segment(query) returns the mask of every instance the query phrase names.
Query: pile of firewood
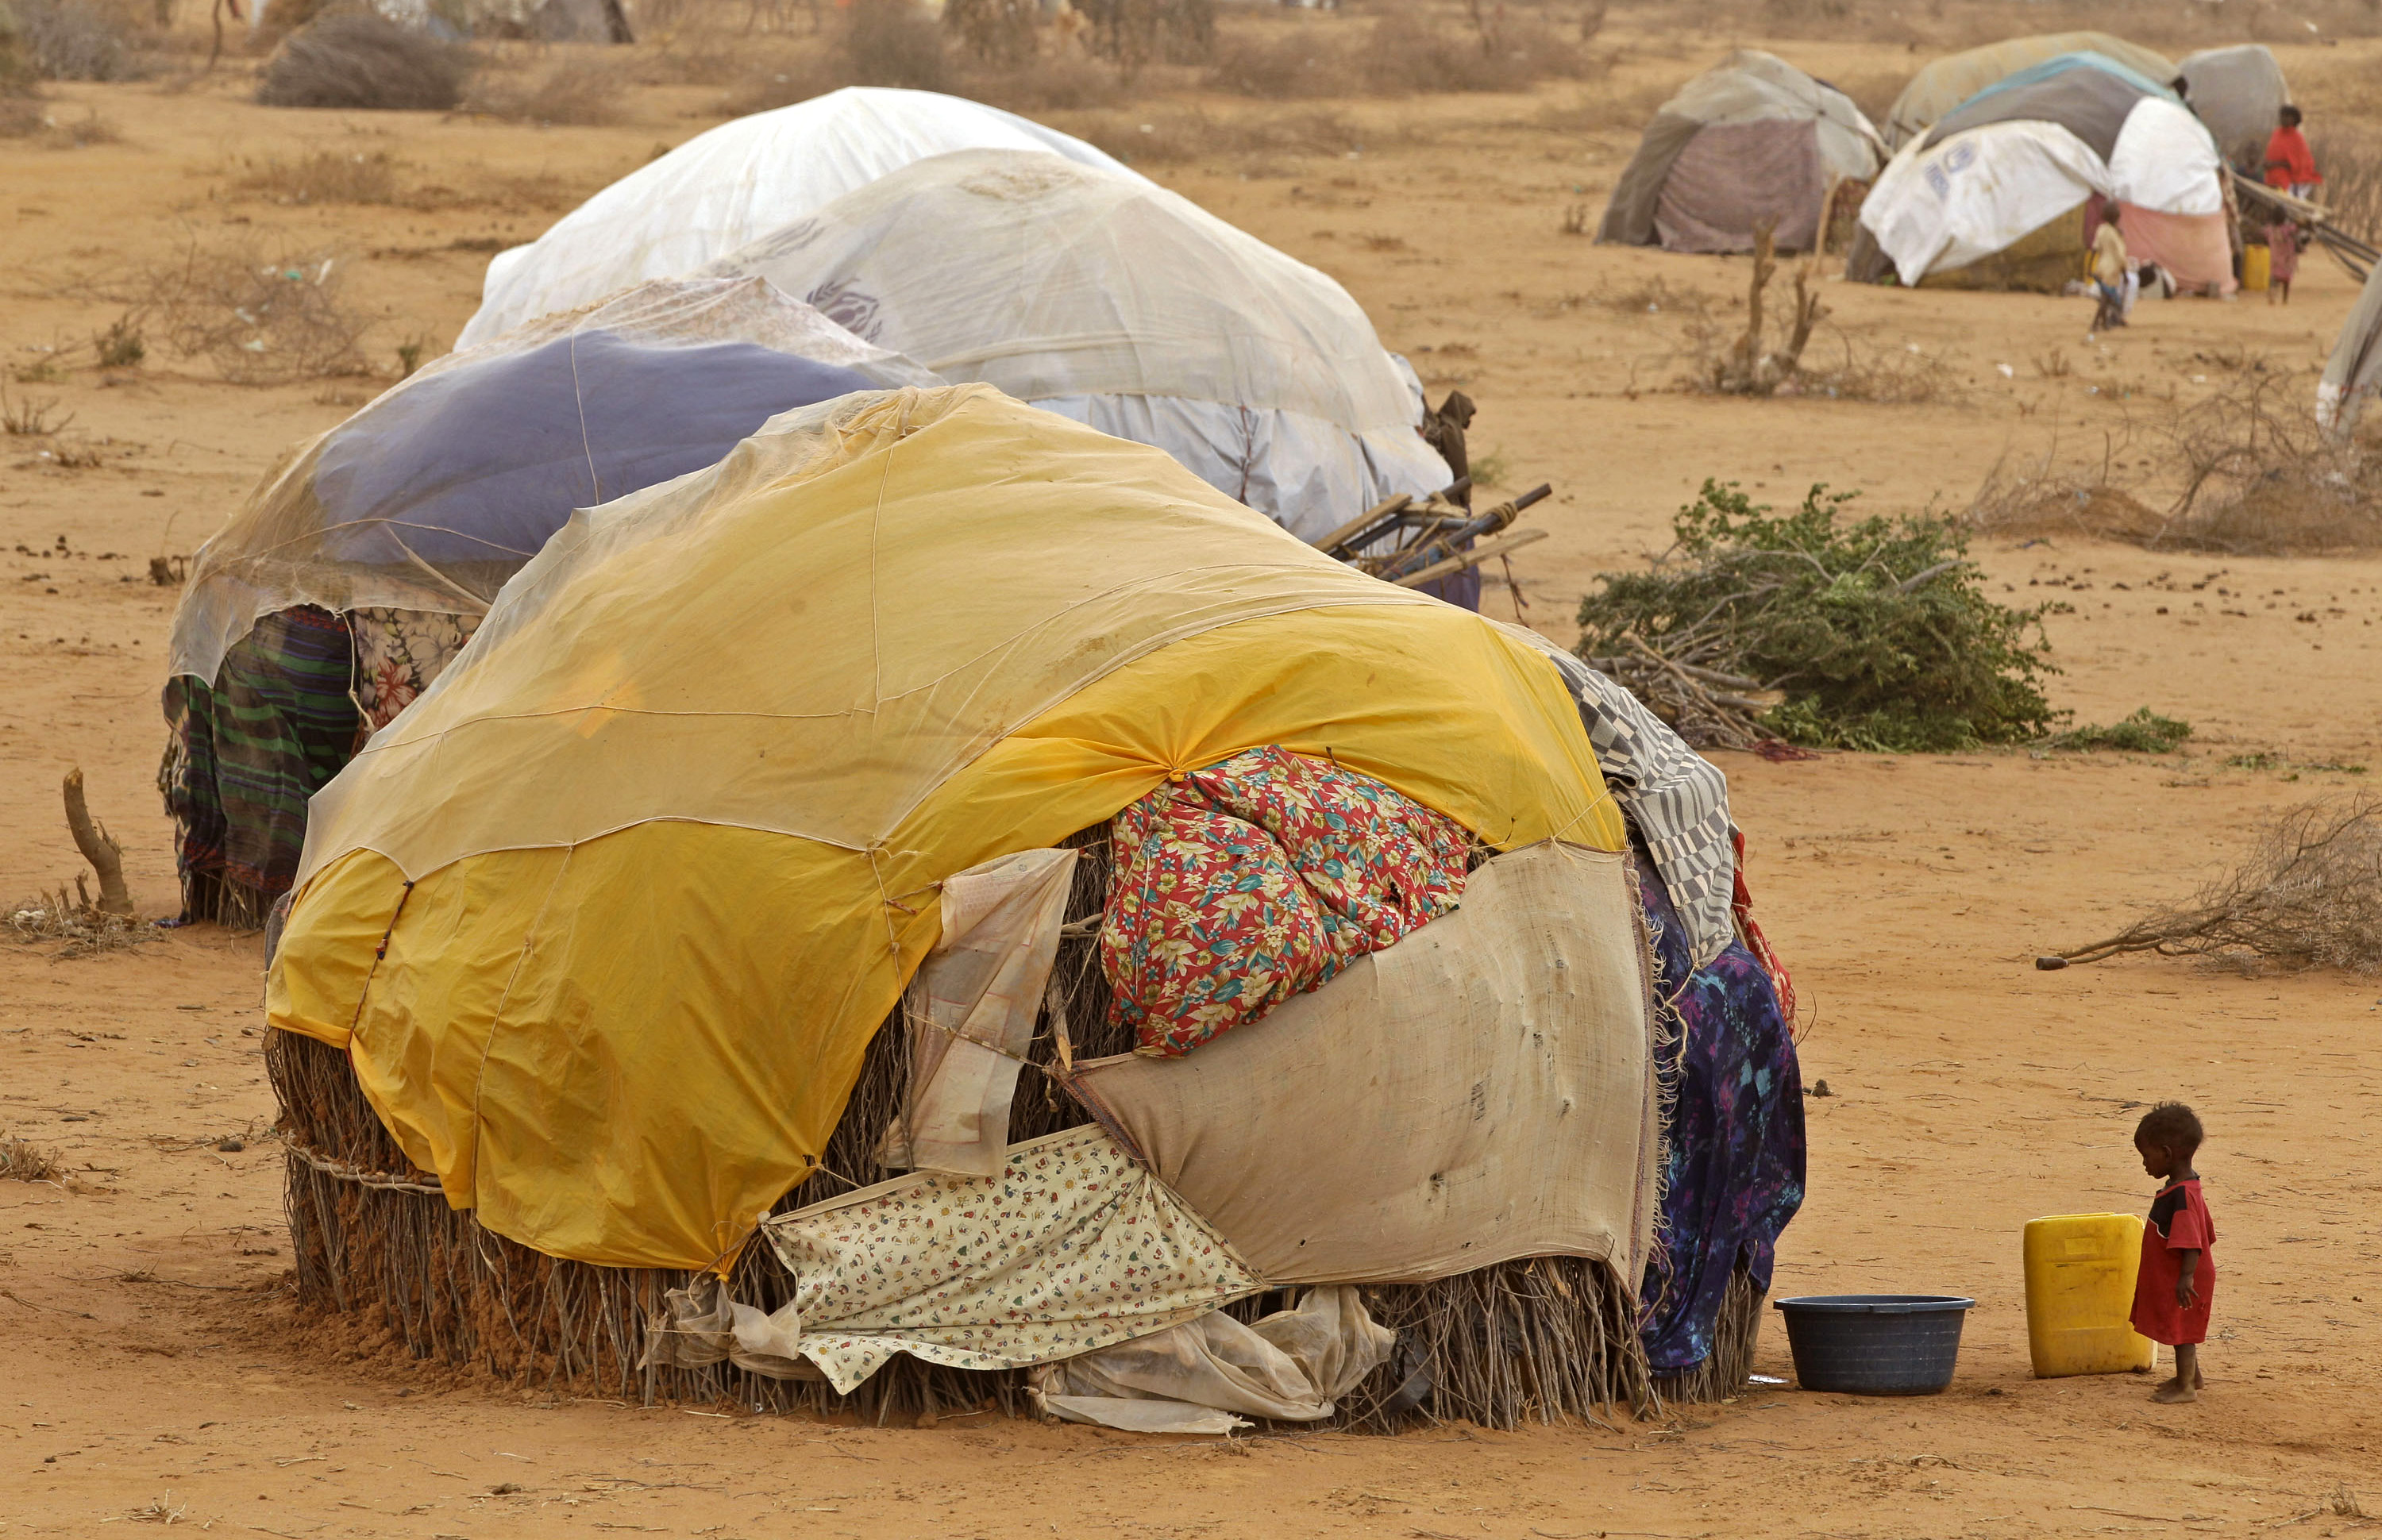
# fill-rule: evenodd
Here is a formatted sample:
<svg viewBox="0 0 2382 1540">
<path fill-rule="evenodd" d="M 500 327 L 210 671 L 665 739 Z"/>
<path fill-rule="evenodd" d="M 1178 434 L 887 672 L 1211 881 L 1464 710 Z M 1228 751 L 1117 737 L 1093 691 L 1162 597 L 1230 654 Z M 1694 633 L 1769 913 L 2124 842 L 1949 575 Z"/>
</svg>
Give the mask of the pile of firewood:
<svg viewBox="0 0 2382 1540">
<path fill-rule="evenodd" d="M 1320 550 L 1381 580 L 1411 589 L 1449 578 L 1489 560 L 1499 558 L 1546 537 L 1547 531 L 1537 529 L 1504 533 L 1522 511 L 1551 495 L 1546 483 L 1479 513 L 1466 506 L 1471 486 L 1467 477 L 1441 491 L 1418 499 L 1407 494 L 1387 499 L 1317 544 Z"/>
</svg>

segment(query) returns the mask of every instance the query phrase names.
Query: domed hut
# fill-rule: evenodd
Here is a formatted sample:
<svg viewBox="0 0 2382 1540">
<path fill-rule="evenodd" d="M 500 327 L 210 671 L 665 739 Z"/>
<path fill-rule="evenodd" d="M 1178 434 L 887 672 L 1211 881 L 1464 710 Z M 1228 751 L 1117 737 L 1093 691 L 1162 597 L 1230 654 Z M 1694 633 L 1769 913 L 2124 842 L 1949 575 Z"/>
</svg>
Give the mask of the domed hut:
<svg viewBox="0 0 2382 1540">
<path fill-rule="evenodd" d="M 488 263 L 481 306 L 458 336 L 457 347 L 470 347 L 545 313 L 580 308 L 640 281 L 686 274 L 919 159 L 970 148 L 1045 154 L 1140 180 L 1113 158 L 1084 141 L 998 108 L 929 91 L 850 86 L 780 109 L 745 116 L 706 131 L 602 189 L 528 244 L 501 251 Z"/>
<path fill-rule="evenodd" d="M 2220 158 L 2210 130 L 2164 85 L 2096 53 L 2076 53 L 2011 74 L 1947 114 L 1898 151 L 1864 203 L 1860 221 L 1868 238 L 1857 245 L 1848 268 L 1857 279 L 1879 275 L 1889 263 L 1904 282 L 2056 290 L 2082 273 L 2094 220 L 2114 217 L 2136 260 L 2154 260 L 2185 287 L 2233 287 Z"/>
<path fill-rule="evenodd" d="M 1472 614 L 1377 582 L 1301 544 L 1168 459 L 976 386 L 862 397 L 783 416 L 708 471 L 580 514 L 500 595 L 469 653 L 317 799 L 301 887 L 269 974 L 269 1063 L 287 1129 L 301 1294 L 374 1317 L 416 1353 L 614 1394 L 909 1412 L 998 1404 L 1124 1426 L 1217 1431 L 1244 1417 L 1390 1427 L 1418 1410 L 1503 1425 L 1649 1399 L 1635 1286 L 1653 1261 L 1661 1146 L 1653 984 L 1625 825 L 1564 677 L 1535 645 Z"/>
<path fill-rule="evenodd" d="M 2290 102 L 2289 89 L 2279 63 L 2267 46 L 2253 43 L 2197 52 L 2184 57 L 2179 67 L 2189 106 L 2209 128 L 2228 165 L 2263 181 L 2265 146 L 2278 123 L 2279 109 Z"/>
<path fill-rule="evenodd" d="M 164 705 L 172 732 L 161 782 L 175 820 L 186 915 L 255 925 L 292 881 L 302 839 L 306 800 L 345 764 L 362 736 L 391 720 L 460 650 L 502 584 L 581 507 L 706 467 L 776 412 L 854 391 L 933 381 L 925 370 L 853 336 L 755 278 L 655 283 L 432 362 L 333 428 L 289 449 L 195 556 L 173 618 Z"/>
<path fill-rule="evenodd" d="M 1935 125 L 1947 113 L 2008 77 L 2065 54 L 2092 53 L 2117 63 L 2143 78 L 2162 84 L 2177 78 L 2176 67 L 2163 55 L 2104 31 L 2080 31 L 2012 39 L 1936 59 L 1921 68 L 1898 95 L 1883 128 L 1885 143 L 1895 152 Z"/>
<path fill-rule="evenodd" d="M 1777 250 L 1810 251 L 1819 244 L 1830 188 L 1846 179 L 1867 183 L 1885 159 L 1876 129 L 1848 96 L 1771 54 L 1742 48 L 1688 83 L 1659 109 L 1617 182 L 1598 231 L 1599 243 L 1654 245 L 1681 252 L 1731 252 L 1753 250 L 1757 226 L 1771 224 Z"/>
<path fill-rule="evenodd" d="M 1308 540 L 1322 538 L 1386 497 L 1437 492 L 1455 478 L 1418 432 L 1423 401 L 1353 298 L 1334 280 L 1156 185 L 1046 155 L 976 150 L 921 160 L 729 255 L 706 272 L 761 275 L 866 338 L 906 353 L 949 380 L 987 382 L 1009 395 L 1118 436 L 1163 448 L 1205 482 Z"/>
</svg>

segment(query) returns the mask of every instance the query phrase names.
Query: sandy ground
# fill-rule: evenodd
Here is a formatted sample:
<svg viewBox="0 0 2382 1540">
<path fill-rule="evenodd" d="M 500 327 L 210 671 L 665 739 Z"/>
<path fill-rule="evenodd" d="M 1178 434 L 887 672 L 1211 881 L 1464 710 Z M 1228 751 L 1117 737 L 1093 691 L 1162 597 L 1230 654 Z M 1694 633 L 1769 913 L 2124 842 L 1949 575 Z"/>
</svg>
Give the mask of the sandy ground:
<svg viewBox="0 0 2382 1540">
<path fill-rule="evenodd" d="M 2335 975 L 2248 980 L 2157 960 L 2038 974 L 2032 954 L 2102 934 L 2220 868 L 2268 812 L 2363 779 L 2382 752 L 2382 558 L 2219 561 L 2068 541 L 1979 547 L 1987 572 L 2024 599 L 2054 587 L 2057 703 L 2104 722 L 2147 703 L 2198 728 L 2174 757 L 2003 752 L 1773 764 L 1726 755 L 1763 919 L 1811 1002 L 1803 1072 L 1835 1091 L 1811 1108 L 1811 1200 L 1783 1242 L 1775 1292 L 1958 1291 L 1977 1297 L 1955 1387 L 1939 1399 L 1872 1402 L 1765 1387 L 1733 1404 L 1619 1427 L 1179 1444 L 980 1418 L 888 1431 L 571 1399 L 366 1355 L 289 1304 L 273 1106 L 259 1057 L 257 939 L 197 927 L 93 959 L 0 946 L 0 1127 L 61 1152 L 70 1185 L 0 1185 L 0 1532 L 83 1535 L 147 1521 L 283 1536 L 1291 1534 L 1470 1536 L 2351 1533 L 2382 1510 L 2382 1248 L 2370 1216 L 2382 1101 L 2381 984 Z M 1480 400 L 1475 451 L 1501 454 L 1513 489 L 1551 480 L 1550 539 L 1516 562 L 1529 619 L 1562 638 L 1589 577 L 1661 545 L 1669 512 L 1710 474 L 1787 501 L 1823 480 L 1887 510 L 1964 504 L 2000 458 L 2106 454 L 2162 475 L 2141 426 L 2254 356 L 2302 367 L 2326 351 L 2353 287 L 2318 257 L 2290 309 L 2194 301 L 2145 306 L 2131 331 L 2087 344 L 2083 300 L 1829 288 L 1851 347 L 1937 361 L 1949 390 L 1934 403 L 1719 402 L 1678 394 L 1678 308 L 1644 286 L 1727 299 L 1745 264 L 1602 250 L 1560 231 L 1566 206 L 1600 207 L 1640 111 L 1728 40 L 1635 38 L 1612 80 L 1516 96 L 1351 106 L 1379 141 L 1355 159 L 1218 154 L 1153 168 L 1187 195 L 1344 279 L 1429 376 Z M 111 293 L 196 244 L 341 254 L 382 368 L 406 336 L 450 337 L 473 307 L 487 245 L 530 235 L 581 196 L 713 121 L 717 90 L 642 90 L 626 127 L 554 131 L 434 116 L 269 112 L 221 84 L 60 88 L 62 112 L 100 111 L 123 141 L 69 152 L 0 146 L 0 347 L 18 370 L 115 318 Z M 71 877 L 57 777 L 80 764 L 150 915 L 176 909 L 167 827 L 153 793 L 160 663 L 174 593 L 146 581 L 149 556 L 191 550 L 285 444 L 351 410 L 371 381 L 236 388 L 160 350 L 144 368 L 10 389 L 58 400 L 102 464 L 62 470 L 33 438 L 0 442 L 0 898 Z M 2032 1380 L 2019 1275 L 2020 1226 L 2042 1213 L 2141 1209 L 2150 1192 L 2128 1144 L 2134 1106 L 2172 1095 L 2202 1109 L 2222 1279 L 2202 1403 L 2155 1408 L 2141 1379 Z M 244 164 L 326 146 L 396 156 L 406 203 L 293 208 L 235 190 Z M 2287 51 L 2311 112 L 2382 66 L 2382 46 Z M 1903 50 L 1785 44 L 1824 74 L 1892 70 Z M 1774 1329 L 1760 1367 L 1791 1376 Z"/>
</svg>

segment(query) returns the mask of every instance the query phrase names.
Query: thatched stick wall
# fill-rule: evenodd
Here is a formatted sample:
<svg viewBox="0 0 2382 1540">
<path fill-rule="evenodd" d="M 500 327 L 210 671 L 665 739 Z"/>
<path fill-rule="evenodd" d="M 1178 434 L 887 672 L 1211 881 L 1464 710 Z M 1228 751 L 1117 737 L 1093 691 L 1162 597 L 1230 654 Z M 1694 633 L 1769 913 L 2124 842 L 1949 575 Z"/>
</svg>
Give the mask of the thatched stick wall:
<svg viewBox="0 0 2382 1540">
<path fill-rule="evenodd" d="M 554 1259 L 484 1229 L 470 1212 L 449 1209 L 431 1175 L 413 1170 L 362 1095 L 345 1055 L 313 1040 L 273 1032 L 265 1054 L 289 1147 L 288 1201 L 301 1299 L 380 1324 L 414 1356 L 559 1388 L 637 1400 L 733 1401 L 760 1410 L 838 1412 L 883 1423 L 991 1405 L 1013 1413 L 1028 1410 L 1022 1372 L 955 1371 L 900 1356 L 848 1398 L 821 1382 L 772 1380 L 724 1363 L 706 1368 L 642 1367 L 646 1324 L 685 1272 L 608 1268 Z M 1376 1286 L 1364 1291 L 1375 1316 L 1402 1334 L 1401 1352 L 1351 1393 L 1330 1425 L 1383 1432 L 1433 1416 L 1499 1427 L 1651 1410 L 1656 1394 L 1636 1329 L 1634 1291 L 1604 1264 L 1552 1256 L 1510 1262 L 1427 1285 Z M 813 1176 L 783 1196 L 776 1211 L 787 1212 L 896 1175 L 876 1163 L 878 1136 L 901 1106 L 909 1076 L 908 1035 L 897 1012 L 876 1034 L 846 1111 Z M 1062 940 L 1054 972 L 1077 1057 L 1129 1051 L 1129 1034 L 1108 1040 L 1106 984 L 1090 935 Z M 1013 1110 L 1012 1141 L 1029 1139 L 1091 1120 L 1051 1076 L 1036 1067 L 1022 1079 Z M 767 1245 L 747 1246 L 730 1282 L 733 1298 L 768 1312 L 790 1299 L 792 1281 Z M 1085 849 L 1067 911 L 1072 923 L 1105 908 L 1110 865 L 1105 825 L 1070 841 Z M 1038 1068 L 1053 1061 L 1047 1010 L 1031 1055 Z M 1249 1318 L 1287 1302 L 1279 1294 L 1241 1302 L 1234 1312 Z M 1398 1392 L 1429 1387 L 1418 1410 Z"/>
</svg>

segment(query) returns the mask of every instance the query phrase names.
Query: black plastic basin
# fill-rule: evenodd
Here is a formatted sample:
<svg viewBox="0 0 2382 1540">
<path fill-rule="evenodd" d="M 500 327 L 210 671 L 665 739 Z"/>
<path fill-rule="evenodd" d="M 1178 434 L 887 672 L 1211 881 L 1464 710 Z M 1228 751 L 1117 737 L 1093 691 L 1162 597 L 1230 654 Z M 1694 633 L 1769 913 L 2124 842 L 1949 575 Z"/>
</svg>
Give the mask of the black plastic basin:
<svg viewBox="0 0 2382 1540">
<path fill-rule="evenodd" d="M 1799 1384 L 1808 1390 L 1885 1396 L 1929 1395 L 1943 1392 L 1953 1378 L 1965 1314 L 1975 1302 L 1964 1297 L 1915 1295 L 1845 1295 L 1803 1297 L 1774 1302 L 1784 1316 Z"/>
</svg>

